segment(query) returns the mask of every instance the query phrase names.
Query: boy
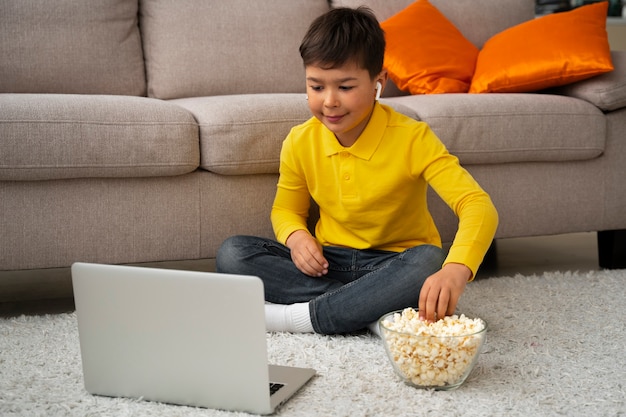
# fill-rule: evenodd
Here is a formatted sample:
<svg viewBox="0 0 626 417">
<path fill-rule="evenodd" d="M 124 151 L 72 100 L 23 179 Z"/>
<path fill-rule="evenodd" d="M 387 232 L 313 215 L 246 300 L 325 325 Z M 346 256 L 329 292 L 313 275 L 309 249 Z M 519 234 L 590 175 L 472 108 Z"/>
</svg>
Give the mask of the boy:
<svg viewBox="0 0 626 417">
<path fill-rule="evenodd" d="M 419 308 L 421 318 L 431 321 L 453 313 L 467 282 L 473 278 L 494 236 L 497 225 L 497 213 L 489 197 L 446 149 L 426 124 L 406 117 L 377 101 L 387 81 L 387 74 L 383 67 L 385 44 L 384 34 L 371 10 L 340 8 L 331 11 L 313 21 L 300 47 L 306 75 L 308 105 L 314 117 L 291 130 L 284 142 L 280 158 L 280 175 L 270 218 L 278 241 L 248 236 L 235 236 L 226 240 L 218 252 L 216 263 L 218 272 L 255 275 L 264 281 L 266 302 L 266 326 L 268 331 L 313 332 L 325 334 L 340 334 L 368 328 L 376 332 L 376 320 L 385 313 L 411 306 Z M 429 184 L 459 216 L 459 229 L 447 257 L 441 248 L 441 240 L 426 205 L 426 192 Z M 321 213 L 313 237 L 307 229 L 307 217 L 311 198 L 318 204 Z"/>
</svg>

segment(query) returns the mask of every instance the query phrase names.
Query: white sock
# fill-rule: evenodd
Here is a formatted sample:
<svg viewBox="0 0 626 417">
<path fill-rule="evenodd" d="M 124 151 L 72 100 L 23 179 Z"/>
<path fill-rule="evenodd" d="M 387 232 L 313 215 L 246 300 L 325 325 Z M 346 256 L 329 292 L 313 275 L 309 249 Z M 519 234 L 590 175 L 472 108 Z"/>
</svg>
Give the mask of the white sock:
<svg viewBox="0 0 626 417">
<path fill-rule="evenodd" d="M 289 305 L 275 304 L 265 304 L 265 311 L 266 331 L 274 332 L 313 333 L 314 331 L 311 321 L 309 310 L 309 302 L 305 303 L 297 303 Z"/>
</svg>

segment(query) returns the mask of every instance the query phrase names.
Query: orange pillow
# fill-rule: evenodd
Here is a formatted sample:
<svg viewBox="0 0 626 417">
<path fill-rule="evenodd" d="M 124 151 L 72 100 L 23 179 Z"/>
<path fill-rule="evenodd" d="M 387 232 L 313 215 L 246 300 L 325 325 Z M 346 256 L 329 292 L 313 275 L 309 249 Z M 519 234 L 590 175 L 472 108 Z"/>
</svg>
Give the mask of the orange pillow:
<svg viewBox="0 0 626 417">
<path fill-rule="evenodd" d="M 512 27 L 494 36 L 487 41 L 479 54 L 474 76 L 471 83 L 470 93 L 508 92 L 529 92 L 570 83 L 613 70 L 606 26 L 608 2 L 604 1 L 575 9 L 571 11 L 549 15 Z"/>
<path fill-rule="evenodd" d="M 435 7 L 428 0 L 418 0 L 380 24 L 386 35 L 385 67 L 397 87 L 412 94 L 449 93 L 466 93 L 470 85 L 478 53 L 477 47 L 467 40 L 455 26 Z"/>
</svg>

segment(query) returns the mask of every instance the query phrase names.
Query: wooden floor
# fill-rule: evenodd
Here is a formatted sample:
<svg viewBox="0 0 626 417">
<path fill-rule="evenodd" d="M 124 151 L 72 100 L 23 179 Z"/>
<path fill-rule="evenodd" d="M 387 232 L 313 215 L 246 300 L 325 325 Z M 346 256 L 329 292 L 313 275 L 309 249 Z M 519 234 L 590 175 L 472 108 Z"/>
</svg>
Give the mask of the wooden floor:
<svg viewBox="0 0 626 417">
<path fill-rule="evenodd" d="M 541 274 L 548 271 L 578 271 L 582 272 L 599 269 L 596 239 L 596 233 L 579 233 L 575 234 L 541 237 L 506 239 L 498 240 L 496 244 L 496 254 L 495 262 L 486 262 L 480 269 L 476 279 L 505 276 Z M 0 303 L 0 316 L 7 317 L 25 314 L 51 314 L 70 311 L 74 309 L 73 299 L 69 295 L 65 297 L 42 300 Z M 190 262 L 165 262 L 140 265 L 155 267 L 189 269 L 204 271 L 214 270 L 214 262 L 210 259 Z M 64 286 L 69 285 L 66 278 Z"/>
</svg>

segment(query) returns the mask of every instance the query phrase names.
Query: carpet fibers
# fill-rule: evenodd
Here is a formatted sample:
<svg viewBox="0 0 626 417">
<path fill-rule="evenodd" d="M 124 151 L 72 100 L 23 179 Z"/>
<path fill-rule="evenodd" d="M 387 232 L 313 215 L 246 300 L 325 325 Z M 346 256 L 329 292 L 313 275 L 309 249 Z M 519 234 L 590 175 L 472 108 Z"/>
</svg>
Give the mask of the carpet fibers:
<svg viewBox="0 0 626 417">
<path fill-rule="evenodd" d="M 275 414 L 287 416 L 626 416 L 626 323 L 621 313 L 626 297 L 626 270 L 583 273 L 548 273 L 537 276 L 520 276 L 483 279 L 469 284 L 459 304 L 459 311 L 483 318 L 488 324 L 487 340 L 477 366 L 463 386 L 451 392 L 420 390 L 405 385 L 396 377 L 385 355 L 380 339 L 367 333 L 345 336 L 302 335 L 274 333 L 267 337 L 270 362 L 316 368 L 318 375 Z M 231 416 L 247 414 L 169 405 L 134 400 L 91 396 L 84 390 L 75 314 L 61 314 L 0 319 L 0 416 Z"/>
</svg>

